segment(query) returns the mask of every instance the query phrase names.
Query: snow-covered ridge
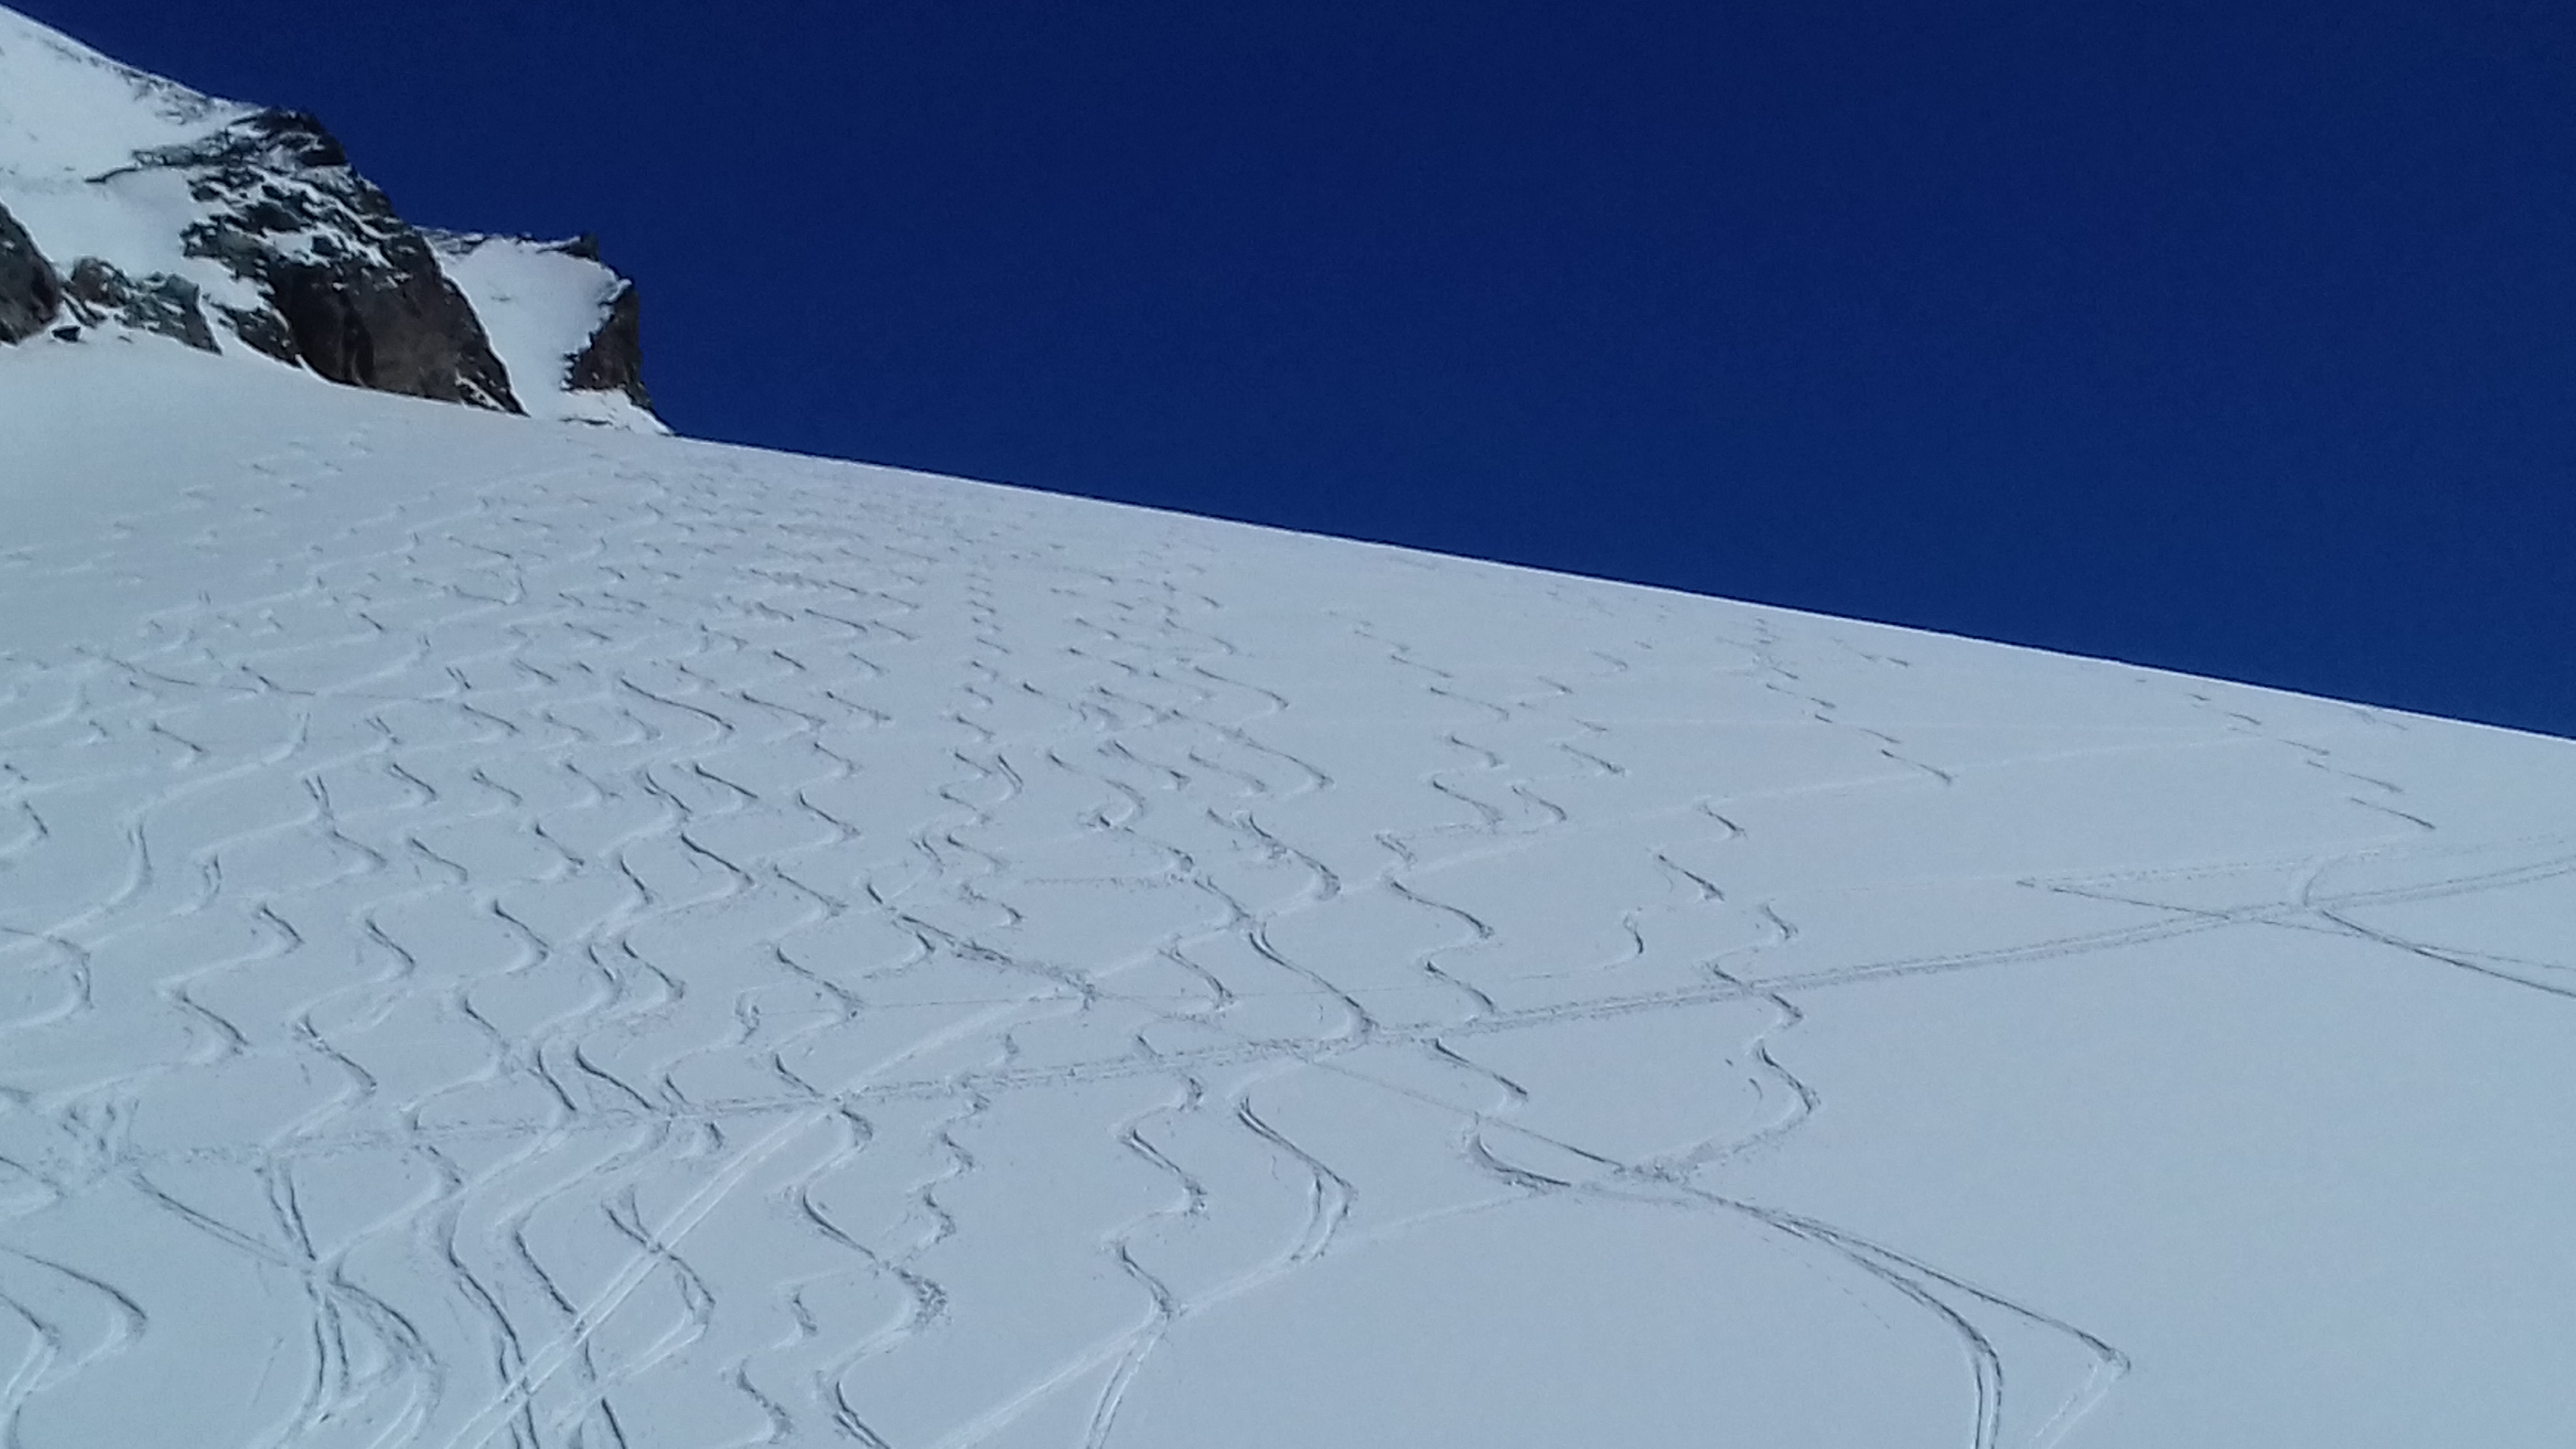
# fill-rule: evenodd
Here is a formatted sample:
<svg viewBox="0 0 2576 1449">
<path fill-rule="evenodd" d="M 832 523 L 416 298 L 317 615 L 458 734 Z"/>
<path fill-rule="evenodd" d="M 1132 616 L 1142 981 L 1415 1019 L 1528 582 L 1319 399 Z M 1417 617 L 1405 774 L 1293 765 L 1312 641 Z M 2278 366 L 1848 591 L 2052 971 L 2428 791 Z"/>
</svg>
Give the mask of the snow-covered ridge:
<svg viewBox="0 0 2576 1449">
<path fill-rule="evenodd" d="M 76 183 L 129 163 L 137 152 L 196 141 L 256 112 L 257 108 L 209 97 L 190 88 L 127 66 L 9 9 L 0 6 L 0 174 L 25 184 Z"/>
<path fill-rule="evenodd" d="M 404 220 L 315 117 L 216 99 L 116 62 L 19 14 L 0 7 L 0 342 L 57 346 L 154 336 L 206 351 L 282 363 L 339 383 L 508 411 L 658 430 L 641 383 L 634 289 L 587 248 L 428 233 Z"/>
</svg>

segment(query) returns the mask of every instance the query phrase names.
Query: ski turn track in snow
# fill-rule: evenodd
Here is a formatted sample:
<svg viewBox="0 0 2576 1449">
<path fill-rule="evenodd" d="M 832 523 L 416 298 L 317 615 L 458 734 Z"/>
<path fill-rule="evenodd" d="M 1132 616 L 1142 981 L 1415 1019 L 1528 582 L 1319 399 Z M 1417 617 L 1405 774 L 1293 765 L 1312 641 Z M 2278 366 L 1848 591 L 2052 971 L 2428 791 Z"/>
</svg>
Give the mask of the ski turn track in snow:
<svg viewBox="0 0 2576 1449">
<path fill-rule="evenodd" d="M 2559 1443 L 2576 1410 L 2563 1348 L 2576 1340 L 2576 750 L 2565 743 L 1937 636 L 848 465 L 548 427 L 190 372 L 197 402 L 85 415 L 97 376 L 0 373 L 0 423 L 40 442 L 0 502 L 43 524 L 0 550 L 0 1417 L 10 1449 L 163 1444 L 435 1449 L 850 1444 L 889 1449 L 1688 1444 L 1931 1446 Z"/>
</svg>

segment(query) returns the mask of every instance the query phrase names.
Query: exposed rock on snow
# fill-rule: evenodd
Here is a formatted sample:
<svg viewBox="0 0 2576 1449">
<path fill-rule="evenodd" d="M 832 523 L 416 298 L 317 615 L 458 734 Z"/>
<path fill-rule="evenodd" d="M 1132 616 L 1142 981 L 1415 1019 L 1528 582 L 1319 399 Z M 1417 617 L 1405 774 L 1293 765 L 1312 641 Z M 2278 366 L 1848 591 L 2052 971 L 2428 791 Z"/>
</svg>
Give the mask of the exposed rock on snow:
<svg viewBox="0 0 2576 1449">
<path fill-rule="evenodd" d="M 400 216 L 384 193 L 353 168 L 341 144 L 310 114 L 223 102 L 112 61 L 15 13 L 0 8 L 0 201 L 15 209 L 16 223 L 0 239 L 0 341 L 36 337 L 61 303 L 62 282 L 44 257 L 71 262 L 71 305 L 81 324 L 165 336 L 204 350 L 262 356 L 346 385 L 517 412 L 658 430 L 641 384 L 633 287 L 598 262 L 595 248 L 577 253 L 579 269 L 519 277 L 507 291 L 470 288 L 448 273 L 429 235 Z M 562 249 L 516 239 L 472 238 L 538 252 Z M 496 333 L 522 344 L 505 351 Z"/>
<path fill-rule="evenodd" d="M 112 318 L 131 328 L 172 338 L 202 351 L 220 351 L 201 307 L 199 289 L 184 278 L 159 273 L 135 283 L 111 265 L 95 257 L 82 259 L 74 268 L 67 288 L 78 312 L 91 324 Z"/>
<path fill-rule="evenodd" d="M 612 300 L 609 313 L 584 350 L 573 359 L 568 381 L 576 391 L 620 391 L 640 406 L 650 408 L 651 402 L 641 376 L 640 297 L 633 284 L 627 284 Z"/>
<path fill-rule="evenodd" d="M 139 153 L 136 168 L 168 168 L 184 179 L 189 196 L 207 210 L 180 234 L 185 255 L 212 260 L 262 294 L 266 316 L 234 317 L 235 334 L 284 361 L 296 362 L 337 383 L 519 412 L 508 378 L 470 304 L 442 273 L 422 233 L 399 217 L 384 194 L 352 169 L 339 142 L 310 115 L 265 110 L 239 120 L 201 141 Z"/>
<path fill-rule="evenodd" d="M 35 334 L 52 321 L 59 307 L 61 288 L 53 269 L 24 229 L 5 208 L 0 206 L 0 342 L 15 343 Z"/>
</svg>

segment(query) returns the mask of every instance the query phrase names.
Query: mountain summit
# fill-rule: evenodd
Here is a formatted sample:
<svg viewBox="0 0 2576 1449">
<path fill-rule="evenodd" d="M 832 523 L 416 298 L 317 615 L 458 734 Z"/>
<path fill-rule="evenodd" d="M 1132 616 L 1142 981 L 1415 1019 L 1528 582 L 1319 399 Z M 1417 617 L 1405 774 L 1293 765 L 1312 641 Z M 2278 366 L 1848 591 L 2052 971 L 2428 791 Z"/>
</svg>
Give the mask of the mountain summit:
<svg viewBox="0 0 2576 1449">
<path fill-rule="evenodd" d="M 81 345 L 106 337 L 153 336 L 200 350 L 283 363 L 336 383 L 511 412 L 658 430 L 642 380 L 635 286 L 606 266 L 589 238 L 568 242 L 429 231 L 402 218 L 315 116 L 221 100 L 117 62 L 15 12 L 0 7 L 0 342 Z"/>
</svg>

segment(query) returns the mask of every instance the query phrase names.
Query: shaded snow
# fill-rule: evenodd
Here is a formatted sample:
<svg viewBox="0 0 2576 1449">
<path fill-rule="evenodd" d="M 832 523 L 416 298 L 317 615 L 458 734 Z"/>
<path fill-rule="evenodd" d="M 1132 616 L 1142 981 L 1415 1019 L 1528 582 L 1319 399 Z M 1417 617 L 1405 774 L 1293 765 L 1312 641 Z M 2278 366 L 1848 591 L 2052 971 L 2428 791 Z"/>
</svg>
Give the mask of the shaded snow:
<svg viewBox="0 0 2576 1449">
<path fill-rule="evenodd" d="M 0 551 L 0 1406 L 14 1444 L 1120 1446 L 1723 1444 L 1842 1446 L 2556 1445 L 2576 1415 L 2576 1259 L 2565 1250 L 2576 1168 L 2576 749 L 2568 743 L 1956 639 L 895 472 L 321 392 L 182 353 L 133 374 L 107 351 L 0 357 L 0 435 L 30 440 L 0 504 L 36 522 Z"/>
</svg>

